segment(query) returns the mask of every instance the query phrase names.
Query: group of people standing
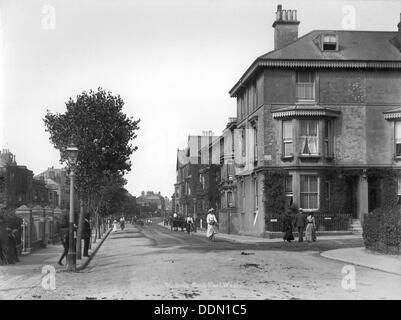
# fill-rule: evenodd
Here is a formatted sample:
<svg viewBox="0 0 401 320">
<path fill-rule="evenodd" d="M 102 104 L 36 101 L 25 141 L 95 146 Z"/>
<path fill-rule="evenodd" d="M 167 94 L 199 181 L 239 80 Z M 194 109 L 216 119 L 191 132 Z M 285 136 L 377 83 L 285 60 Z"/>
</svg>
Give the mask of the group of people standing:
<svg viewBox="0 0 401 320">
<path fill-rule="evenodd" d="M 294 218 L 291 213 L 292 212 L 287 211 L 284 216 L 283 221 L 283 234 L 284 232 L 283 240 L 289 242 L 294 241 L 293 229 L 295 228 L 298 232 L 298 241 L 303 243 L 303 234 L 305 229 L 306 241 L 311 242 L 316 241 L 316 225 L 314 216 L 313 212 L 308 213 L 307 217 L 303 212 L 304 209 L 300 208 Z"/>
<path fill-rule="evenodd" d="M 118 222 L 117 219 L 114 219 L 113 223 L 113 227 L 112 231 L 115 232 L 119 231 L 118 230 L 118 226 L 123 231 L 125 227 L 125 219 L 123 215 L 119 220 Z"/>
</svg>

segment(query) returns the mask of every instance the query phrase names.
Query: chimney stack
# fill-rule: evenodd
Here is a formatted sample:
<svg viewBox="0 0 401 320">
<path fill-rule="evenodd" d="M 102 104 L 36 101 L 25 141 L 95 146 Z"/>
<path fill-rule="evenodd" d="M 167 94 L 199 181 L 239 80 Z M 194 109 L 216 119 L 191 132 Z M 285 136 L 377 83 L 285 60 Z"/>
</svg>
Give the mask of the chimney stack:
<svg viewBox="0 0 401 320">
<path fill-rule="evenodd" d="M 297 19 L 297 10 L 283 10 L 281 5 L 277 5 L 276 19 L 272 26 L 275 29 L 274 34 L 274 49 L 277 50 L 290 44 L 298 39 L 298 27 L 300 23 Z"/>
</svg>

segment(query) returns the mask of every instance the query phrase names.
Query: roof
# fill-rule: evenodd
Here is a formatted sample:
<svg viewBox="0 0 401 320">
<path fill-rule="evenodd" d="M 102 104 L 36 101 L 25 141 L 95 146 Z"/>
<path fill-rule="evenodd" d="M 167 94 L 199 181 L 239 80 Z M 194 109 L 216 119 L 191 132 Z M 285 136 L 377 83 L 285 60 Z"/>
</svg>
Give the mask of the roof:
<svg viewBox="0 0 401 320">
<path fill-rule="evenodd" d="M 244 74 L 234 87 L 230 91 L 230 95 L 234 96 L 243 83 L 260 67 L 266 66 L 287 67 L 360 67 L 364 68 L 369 67 L 390 67 L 401 68 L 401 37 L 397 39 L 398 32 L 382 31 L 316 30 L 315 30 L 297 39 L 292 43 L 280 49 L 269 52 L 257 58 Z M 319 44 L 323 34 L 336 34 L 338 38 L 339 47 L 337 51 L 322 51 Z"/>
</svg>

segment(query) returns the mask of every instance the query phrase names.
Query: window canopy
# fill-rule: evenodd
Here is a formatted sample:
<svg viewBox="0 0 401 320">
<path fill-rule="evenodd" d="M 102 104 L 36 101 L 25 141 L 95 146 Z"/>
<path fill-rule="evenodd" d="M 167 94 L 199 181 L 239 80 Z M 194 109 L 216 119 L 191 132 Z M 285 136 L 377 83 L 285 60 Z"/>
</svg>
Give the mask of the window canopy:
<svg viewBox="0 0 401 320">
<path fill-rule="evenodd" d="M 338 110 L 326 107 L 314 106 L 310 106 L 295 105 L 295 106 L 277 109 L 272 111 L 273 118 L 278 119 L 287 118 L 310 117 L 332 117 L 330 118 L 338 117 L 341 112 Z"/>
<path fill-rule="evenodd" d="M 385 120 L 401 120 L 401 107 L 399 108 L 388 111 L 383 112 Z"/>
</svg>

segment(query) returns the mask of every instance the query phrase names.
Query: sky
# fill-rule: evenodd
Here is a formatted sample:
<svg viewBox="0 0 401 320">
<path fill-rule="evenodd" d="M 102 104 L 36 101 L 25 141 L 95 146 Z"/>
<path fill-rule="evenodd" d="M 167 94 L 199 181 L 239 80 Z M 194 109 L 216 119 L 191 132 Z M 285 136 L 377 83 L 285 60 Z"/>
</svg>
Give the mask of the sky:
<svg viewBox="0 0 401 320">
<path fill-rule="evenodd" d="M 128 181 L 126 188 L 133 195 L 139 196 L 142 190 L 152 190 L 170 197 L 174 192 L 176 156 L 177 148 L 185 148 L 189 134 L 197 135 L 208 129 L 220 135 L 230 117 L 236 117 L 236 101 L 227 93 L 257 57 L 272 50 L 274 42 L 272 25 L 278 3 L 285 9 L 298 10 L 299 37 L 315 29 L 341 30 L 345 29 L 396 31 L 401 11 L 401 1 L 384 0 L 378 1 L 324 1 L 320 0 L 296 1 L 246 0 L 16 0 L 0 0 L 0 149 L 8 149 L 15 155 L 18 165 L 25 165 L 37 175 L 52 166 L 61 167 L 59 153 L 51 144 L 43 122 L 47 110 L 62 113 L 66 111 L 65 102 L 83 92 L 100 87 L 122 97 L 125 102 L 123 111 L 128 115 L 141 120 L 138 137 L 133 143 L 139 148 L 131 157 L 133 167 L 126 177 Z"/>
</svg>

